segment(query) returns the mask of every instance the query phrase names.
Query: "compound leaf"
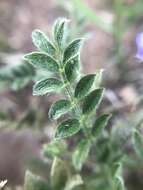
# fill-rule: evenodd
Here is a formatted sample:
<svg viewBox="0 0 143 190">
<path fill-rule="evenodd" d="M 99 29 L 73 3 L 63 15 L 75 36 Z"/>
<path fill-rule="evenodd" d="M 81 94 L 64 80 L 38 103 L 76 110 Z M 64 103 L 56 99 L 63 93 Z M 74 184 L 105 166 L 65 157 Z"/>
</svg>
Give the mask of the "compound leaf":
<svg viewBox="0 0 143 190">
<path fill-rule="evenodd" d="M 18 90 L 23 88 L 34 79 L 35 75 L 35 71 L 32 65 L 24 62 L 20 64 L 12 66 L 6 66 L 1 68 L 0 73 L 0 87 L 9 87 L 13 90 Z"/>
</svg>

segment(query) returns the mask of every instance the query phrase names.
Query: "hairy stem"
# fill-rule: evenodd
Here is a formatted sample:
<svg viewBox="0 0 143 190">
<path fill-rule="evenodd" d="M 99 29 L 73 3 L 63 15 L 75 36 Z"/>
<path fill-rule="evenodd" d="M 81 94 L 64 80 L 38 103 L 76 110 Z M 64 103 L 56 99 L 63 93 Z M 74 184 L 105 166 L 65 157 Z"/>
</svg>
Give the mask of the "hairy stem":
<svg viewBox="0 0 143 190">
<path fill-rule="evenodd" d="M 60 70 L 60 76 L 65 86 L 65 91 L 68 97 L 70 102 L 73 107 L 74 112 L 75 116 L 76 117 L 78 118 L 80 122 L 83 127 L 82 126 L 82 130 L 84 134 L 84 135 L 88 140 L 90 136 L 90 135 L 88 131 L 89 131 L 87 126 L 86 125 L 85 121 L 85 117 L 82 117 L 81 114 L 81 109 L 77 102 L 77 101 L 74 97 L 74 90 L 68 81 L 64 70 L 64 64 L 62 60 L 63 56 L 63 54 L 60 50 L 59 48 L 58 53 L 59 62 Z"/>
</svg>

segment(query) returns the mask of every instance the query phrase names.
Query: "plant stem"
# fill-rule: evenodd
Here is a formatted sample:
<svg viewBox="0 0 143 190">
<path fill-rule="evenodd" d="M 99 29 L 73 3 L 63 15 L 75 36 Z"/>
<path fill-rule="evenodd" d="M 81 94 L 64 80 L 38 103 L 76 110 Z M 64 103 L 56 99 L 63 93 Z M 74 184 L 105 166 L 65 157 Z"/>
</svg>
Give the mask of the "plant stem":
<svg viewBox="0 0 143 190">
<path fill-rule="evenodd" d="M 89 131 L 85 123 L 85 117 L 81 117 L 81 108 L 78 106 L 77 101 L 74 97 L 74 90 L 68 81 L 64 70 L 64 66 L 62 53 L 60 49 L 59 48 L 58 52 L 60 70 L 60 76 L 65 86 L 65 91 L 68 97 L 71 104 L 72 106 L 73 104 L 73 108 L 75 116 L 76 117 L 79 119 L 80 123 L 83 127 L 82 126 L 82 130 L 86 138 L 89 139 L 90 137 L 90 135 L 88 131 Z"/>
</svg>

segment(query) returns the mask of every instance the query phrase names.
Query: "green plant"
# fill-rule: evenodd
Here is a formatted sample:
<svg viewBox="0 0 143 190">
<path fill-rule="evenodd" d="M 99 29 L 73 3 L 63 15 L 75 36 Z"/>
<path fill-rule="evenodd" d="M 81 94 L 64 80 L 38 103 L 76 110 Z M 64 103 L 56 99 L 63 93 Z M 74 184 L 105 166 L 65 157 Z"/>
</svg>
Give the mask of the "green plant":
<svg viewBox="0 0 143 190">
<path fill-rule="evenodd" d="M 30 190 L 51 189 L 58 190 L 62 189 L 66 190 L 77 189 L 97 189 L 103 187 L 103 189 L 113 189 L 111 190 L 125 189 L 122 174 L 122 168 L 121 155 L 116 155 L 116 160 L 115 157 L 105 159 L 108 157 L 106 152 L 110 151 L 110 137 L 108 132 L 103 132 L 111 116 L 110 114 L 102 114 L 98 117 L 97 110 L 102 100 L 104 92 L 104 88 L 100 87 L 102 76 L 102 71 L 91 74 L 85 75 L 81 72 L 80 57 L 80 52 L 83 42 L 82 38 L 75 39 L 71 42 L 68 42 L 68 20 L 60 17 L 54 24 L 52 36 L 52 40 L 51 42 L 44 33 L 38 30 L 33 31 L 32 36 L 33 42 L 40 52 L 33 52 L 25 55 L 24 59 L 34 66 L 37 70 L 37 72 L 43 70 L 47 72 L 47 76 L 36 82 L 33 88 L 33 95 L 40 96 L 52 93 L 63 93 L 63 98 L 53 103 L 49 111 L 49 118 L 54 121 L 58 126 L 55 131 L 52 143 L 44 145 L 43 151 L 45 158 L 53 158 L 53 161 L 50 174 L 50 181 L 48 182 L 44 179 L 33 174 L 29 171 L 26 173 L 24 190 Z M 100 163 L 110 159 L 109 165 L 103 164 L 98 165 L 102 165 L 100 173 L 98 172 L 100 180 L 94 178 L 95 173 L 94 171 L 95 163 L 93 163 L 94 166 L 91 171 L 94 172 L 90 175 L 90 183 L 87 181 L 88 177 L 83 180 L 79 173 L 88 160 L 88 156 L 92 151 L 92 147 L 97 149 L 96 161 Z M 72 151 L 67 149 L 71 149 L 71 145 L 68 146 L 62 141 L 68 138 L 72 143 Z M 105 179 L 99 174 L 105 174 Z M 70 159 L 65 159 L 66 157 Z"/>
<path fill-rule="evenodd" d="M 25 87 L 30 81 L 34 80 L 35 74 L 35 72 L 33 68 L 30 64 L 24 62 L 17 65 L 18 64 L 10 66 L 9 65 L 1 67 L 0 74 L 0 87 L 3 88 L 10 88 L 15 91 L 19 90 Z"/>
</svg>

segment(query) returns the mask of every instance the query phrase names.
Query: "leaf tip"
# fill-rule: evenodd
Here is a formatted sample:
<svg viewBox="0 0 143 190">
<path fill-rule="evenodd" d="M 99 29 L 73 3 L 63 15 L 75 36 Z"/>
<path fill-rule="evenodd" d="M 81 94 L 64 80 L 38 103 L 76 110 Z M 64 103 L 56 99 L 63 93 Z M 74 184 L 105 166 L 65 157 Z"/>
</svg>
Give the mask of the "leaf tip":
<svg viewBox="0 0 143 190">
<path fill-rule="evenodd" d="M 23 56 L 23 60 L 28 61 L 29 57 L 29 54 L 27 54 Z"/>
</svg>

